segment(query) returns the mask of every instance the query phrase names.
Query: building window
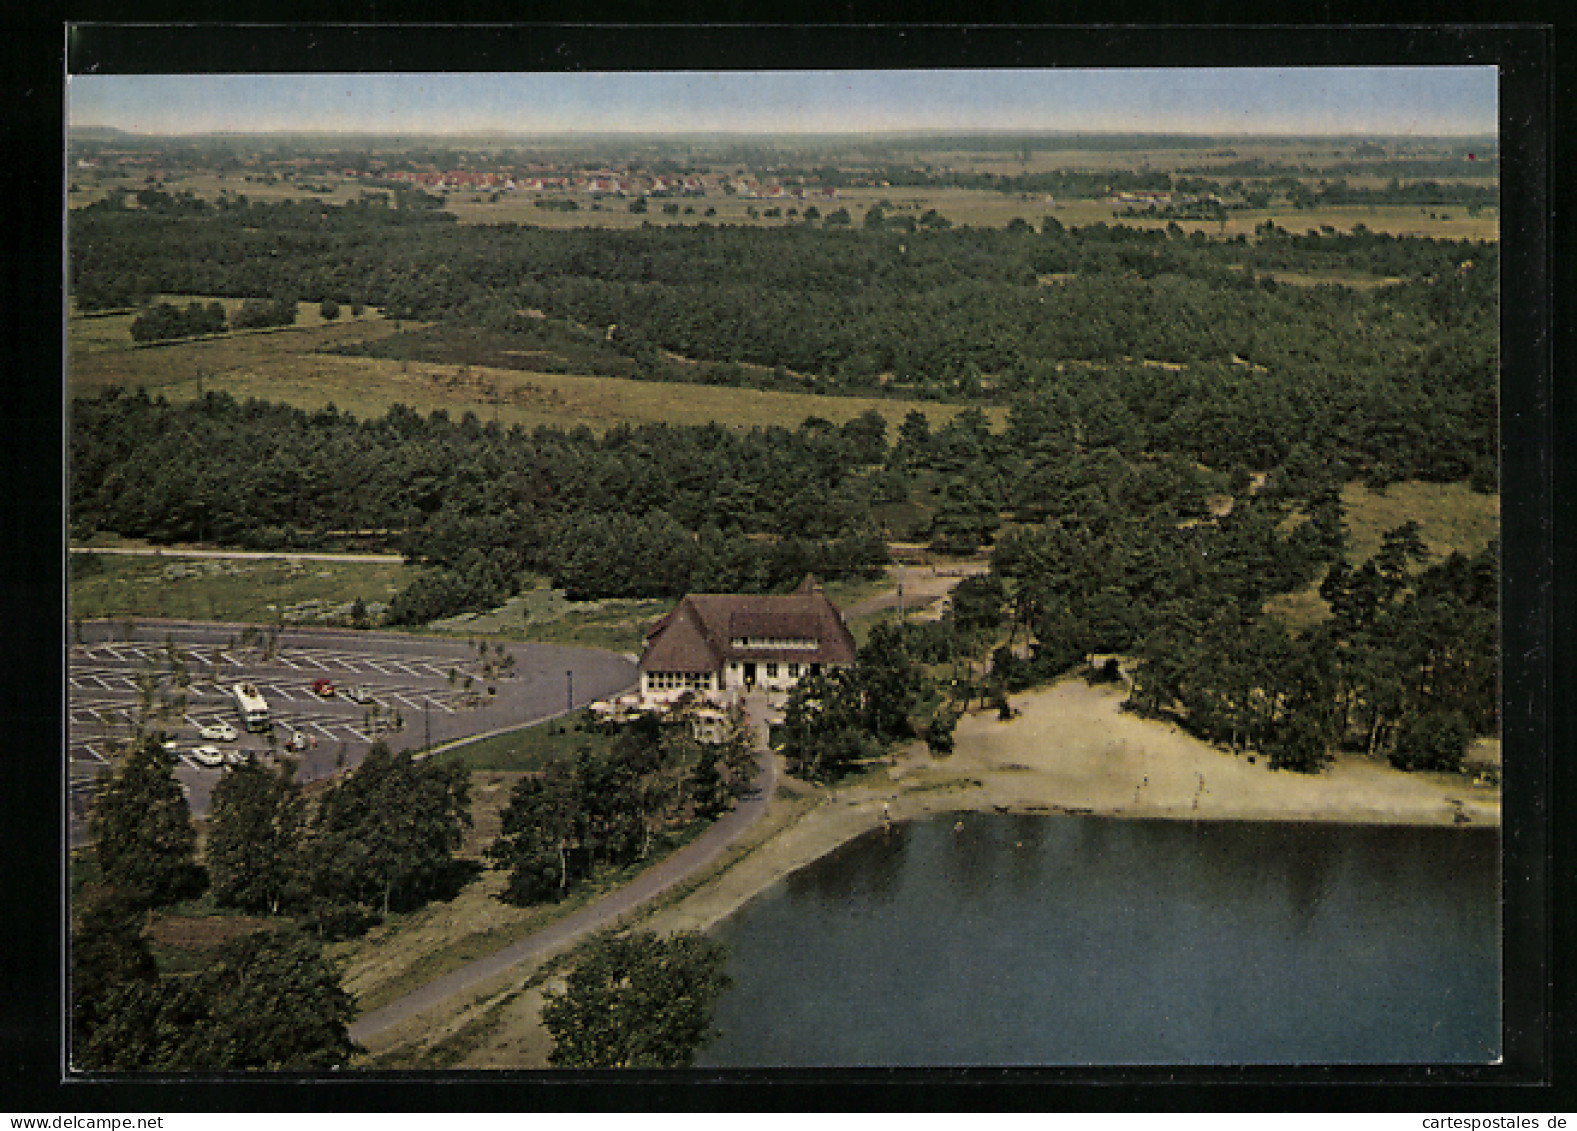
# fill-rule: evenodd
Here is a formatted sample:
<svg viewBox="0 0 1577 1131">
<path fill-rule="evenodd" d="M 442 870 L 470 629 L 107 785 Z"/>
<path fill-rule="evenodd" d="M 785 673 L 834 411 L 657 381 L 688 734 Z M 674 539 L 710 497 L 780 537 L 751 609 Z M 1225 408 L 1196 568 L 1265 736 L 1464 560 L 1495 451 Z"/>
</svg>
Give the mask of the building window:
<svg viewBox="0 0 1577 1131">
<path fill-rule="evenodd" d="M 792 663 L 788 665 L 788 676 L 792 679 L 798 679 L 800 672 L 800 665 L 797 663 Z"/>
<path fill-rule="evenodd" d="M 776 679 L 778 675 L 778 664 L 769 662 L 766 666 L 766 677 L 769 679 Z"/>
</svg>

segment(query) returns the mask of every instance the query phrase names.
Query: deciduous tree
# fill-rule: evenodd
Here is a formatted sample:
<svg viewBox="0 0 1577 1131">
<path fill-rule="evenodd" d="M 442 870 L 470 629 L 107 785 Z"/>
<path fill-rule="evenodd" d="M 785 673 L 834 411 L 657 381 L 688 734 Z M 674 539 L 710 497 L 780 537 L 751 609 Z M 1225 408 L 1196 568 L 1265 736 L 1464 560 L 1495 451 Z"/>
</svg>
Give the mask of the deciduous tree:
<svg viewBox="0 0 1577 1131">
<path fill-rule="evenodd" d="M 455 853 L 470 822 L 468 777 L 462 765 L 414 761 L 408 751 L 394 753 L 381 741 L 374 744 L 362 762 L 324 797 L 313 819 L 308 849 L 314 860 L 312 883 L 316 895 L 362 903 L 388 913 L 392 907 L 417 905 L 445 888 L 455 877 Z"/>
<path fill-rule="evenodd" d="M 286 760 L 277 770 L 265 766 L 252 754 L 243 763 L 229 766 L 213 789 L 206 857 L 216 903 L 248 911 L 276 914 L 302 895 L 303 873 L 301 854 L 305 802 L 294 778 L 294 764 Z"/>
<path fill-rule="evenodd" d="M 196 861 L 196 835 L 185 796 L 173 771 L 174 755 L 166 753 L 157 734 L 135 742 L 95 798 L 89 821 L 89 831 L 105 882 L 123 896 L 149 907 L 166 905 L 201 893 L 207 879 Z"/>
<path fill-rule="evenodd" d="M 724 969 L 728 953 L 722 945 L 697 933 L 683 932 L 664 939 L 643 931 L 629 936 L 601 935 L 589 945 L 574 966 L 563 989 L 548 992 L 540 1017 L 555 1043 L 548 1062 L 559 1068 L 672 1068 L 692 1065 L 696 1052 L 716 1036 L 711 1024 L 715 1003 L 732 983 Z"/>
</svg>

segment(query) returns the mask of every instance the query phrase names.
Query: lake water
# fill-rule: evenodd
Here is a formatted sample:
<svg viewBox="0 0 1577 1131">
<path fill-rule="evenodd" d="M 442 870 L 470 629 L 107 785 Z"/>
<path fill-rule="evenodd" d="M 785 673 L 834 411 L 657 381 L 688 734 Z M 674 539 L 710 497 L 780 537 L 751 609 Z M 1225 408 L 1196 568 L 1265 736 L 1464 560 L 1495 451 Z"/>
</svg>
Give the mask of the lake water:
<svg viewBox="0 0 1577 1131">
<path fill-rule="evenodd" d="M 698 1060 L 711 1066 L 1486 1063 L 1500 1054 L 1499 838 L 1496 830 L 1176 821 L 968 814 L 877 829 L 784 880 L 720 925 L 715 934 L 730 944 L 734 988 L 719 1004 L 715 1021 L 724 1034 Z"/>
</svg>

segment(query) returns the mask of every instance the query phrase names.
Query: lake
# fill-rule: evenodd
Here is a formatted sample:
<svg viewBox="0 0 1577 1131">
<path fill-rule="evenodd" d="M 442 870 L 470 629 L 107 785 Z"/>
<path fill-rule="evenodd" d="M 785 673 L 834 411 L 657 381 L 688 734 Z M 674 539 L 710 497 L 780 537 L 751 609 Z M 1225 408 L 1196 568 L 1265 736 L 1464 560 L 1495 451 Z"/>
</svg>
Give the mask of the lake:
<svg viewBox="0 0 1577 1131">
<path fill-rule="evenodd" d="M 719 925 L 715 934 L 730 945 L 733 988 L 719 1004 L 715 1021 L 724 1035 L 697 1060 L 707 1066 L 884 1066 L 1365 1063 L 1487 1063 L 1500 1053 L 1500 899 L 1498 830 L 963 814 L 876 829 L 788 877 Z"/>
</svg>

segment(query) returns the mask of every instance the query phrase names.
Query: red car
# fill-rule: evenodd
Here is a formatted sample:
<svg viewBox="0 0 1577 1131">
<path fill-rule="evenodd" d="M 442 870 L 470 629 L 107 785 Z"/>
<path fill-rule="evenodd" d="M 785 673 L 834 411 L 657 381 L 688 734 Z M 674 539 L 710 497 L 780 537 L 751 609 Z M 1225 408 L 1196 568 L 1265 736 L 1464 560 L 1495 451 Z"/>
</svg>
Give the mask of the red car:
<svg viewBox="0 0 1577 1131">
<path fill-rule="evenodd" d="M 328 698 L 335 696 L 335 688 L 332 682 L 325 678 L 320 678 L 311 684 L 311 691 L 321 697 Z"/>
</svg>

